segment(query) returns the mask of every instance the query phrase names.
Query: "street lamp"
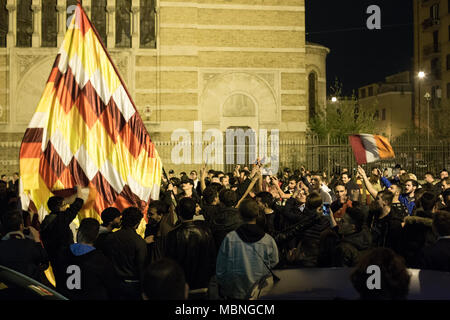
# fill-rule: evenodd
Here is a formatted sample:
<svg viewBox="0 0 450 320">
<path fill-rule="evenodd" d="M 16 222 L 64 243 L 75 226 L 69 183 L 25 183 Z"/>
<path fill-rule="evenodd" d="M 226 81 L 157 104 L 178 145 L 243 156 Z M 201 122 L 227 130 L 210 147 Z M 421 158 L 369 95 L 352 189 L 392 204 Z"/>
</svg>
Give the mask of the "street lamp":
<svg viewBox="0 0 450 320">
<path fill-rule="evenodd" d="M 332 97 L 331 100 L 332 104 L 333 103 L 337 102 L 337 97 Z"/>
<path fill-rule="evenodd" d="M 425 72 L 421 71 L 418 72 L 418 77 L 419 81 L 418 86 L 419 93 L 418 95 L 419 99 L 418 112 L 418 120 L 419 134 L 420 136 L 421 128 L 421 82 L 426 76 Z M 420 142 L 420 139 L 419 140 Z"/>
<path fill-rule="evenodd" d="M 429 125 L 430 127 L 429 118 L 429 114 L 430 104 L 431 96 L 429 92 L 427 92 L 424 96 L 424 97 L 427 102 L 427 136 L 428 152 L 429 150 L 429 140 L 430 130 Z"/>
</svg>

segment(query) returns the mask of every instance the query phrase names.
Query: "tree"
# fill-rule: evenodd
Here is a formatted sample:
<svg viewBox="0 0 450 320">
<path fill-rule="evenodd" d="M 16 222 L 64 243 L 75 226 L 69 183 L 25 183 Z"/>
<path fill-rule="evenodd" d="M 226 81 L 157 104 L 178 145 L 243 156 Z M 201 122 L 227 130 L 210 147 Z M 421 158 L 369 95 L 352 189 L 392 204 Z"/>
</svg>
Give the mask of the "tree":
<svg viewBox="0 0 450 320">
<path fill-rule="evenodd" d="M 315 108 L 318 110 L 315 117 L 309 120 L 309 132 L 315 135 L 320 139 L 325 139 L 329 133 L 331 139 L 347 139 L 348 135 L 362 133 L 375 133 L 376 126 L 375 123 L 375 106 L 367 107 L 361 110 L 358 104 L 358 101 L 354 93 L 349 99 L 342 96 L 342 87 L 337 80 L 332 88 L 333 92 L 333 96 L 338 99 L 334 102 L 328 102 L 324 110 L 320 108 Z"/>
</svg>

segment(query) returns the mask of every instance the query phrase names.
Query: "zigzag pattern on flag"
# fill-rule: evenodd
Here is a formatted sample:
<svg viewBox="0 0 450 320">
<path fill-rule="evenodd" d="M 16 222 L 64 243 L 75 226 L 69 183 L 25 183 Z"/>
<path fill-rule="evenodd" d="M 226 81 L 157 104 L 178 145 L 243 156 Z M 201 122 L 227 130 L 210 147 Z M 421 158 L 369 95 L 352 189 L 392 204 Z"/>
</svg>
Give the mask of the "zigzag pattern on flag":
<svg viewBox="0 0 450 320">
<path fill-rule="evenodd" d="M 46 209 L 47 200 L 58 190 L 70 189 L 77 185 L 87 186 L 94 191 L 90 196 L 93 203 L 82 215 L 96 217 L 107 207 L 114 206 L 121 210 L 130 206 L 135 206 L 145 211 L 149 200 L 158 198 L 162 166 L 159 156 L 126 88 L 99 37 L 79 3 L 57 56 L 47 83 L 35 113 L 25 133 L 20 150 L 20 172 L 23 194 L 29 197 L 31 207 L 35 207 L 39 212 Z"/>
</svg>

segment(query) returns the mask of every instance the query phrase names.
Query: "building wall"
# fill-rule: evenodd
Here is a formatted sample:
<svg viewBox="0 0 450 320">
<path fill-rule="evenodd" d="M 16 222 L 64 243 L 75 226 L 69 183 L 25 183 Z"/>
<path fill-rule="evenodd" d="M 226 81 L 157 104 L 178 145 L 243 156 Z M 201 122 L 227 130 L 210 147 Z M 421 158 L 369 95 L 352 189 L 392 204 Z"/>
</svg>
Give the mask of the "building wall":
<svg viewBox="0 0 450 320">
<path fill-rule="evenodd" d="M 257 131 L 261 129 L 280 129 L 280 139 L 295 139 L 304 137 L 307 125 L 307 77 L 310 70 L 318 72 L 318 100 L 325 102 L 326 89 L 325 60 L 328 49 L 317 45 L 305 47 L 305 9 L 304 0 L 247 0 L 157 1 L 158 14 L 156 49 L 139 49 L 139 1 L 132 0 L 132 36 L 130 48 L 115 48 L 114 1 L 107 0 L 107 47 L 152 137 L 155 142 L 170 141 L 172 132 L 181 128 L 193 131 L 195 121 L 202 121 L 203 131 L 213 127 L 223 132 L 229 127 L 248 126 Z M 31 48 L 15 48 L 15 26 L 13 6 L 17 5 L 15 0 L 8 0 L 10 11 L 8 43 L 6 48 L 0 48 L 0 139 L 0 149 L 9 151 L 0 154 L 0 172 L 12 173 L 18 169 L 18 154 L 21 138 L 38 103 L 56 55 L 59 48 L 42 48 L 35 39 Z M 58 42 L 61 43 L 61 21 L 65 22 L 65 1 L 58 0 L 58 5 L 62 8 L 58 15 Z M 167 150 L 160 150 L 167 167 L 186 170 L 195 166 L 172 166 Z M 91 1 L 84 0 L 83 4 L 89 16 Z M 40 19 L 38 13 L 34 12 L 35 19 Z M 242 113 L 243 108 L 249 112 Z M 33 2 L 39 4 L 41 0 Z"/>
<path fill-rule="evenodd" d="M 415 97 L 414 101 L 415 109 L 415 124 L 424 130 L 427 122 L 427 103 L 424 97 L 425 93 L 429 92 L 432 96 L 430 115 L 431 121 L 433 128 L 441 128 L 449 124 L 443 122 L 439 118 L 438 114 L 448 114 L 450 106 L 449 102 L 450 96 L 450 68 L 448 68 L 447 58 L 450 54 L 450 9 L 448 6 L 449 2 L 444 0 L 414 0 L 414 66 L 415 82 L 414 87 Z M 439 13 L 435 19 L 430 18 L 430 8 L 435 5 L 439 5 Z M 433 59 L 437 59 L 437 70 L 438 76 L 433 75 L 431 65 Z M 417 75 L 420 70 L 426 72 L 426 78 L 422 80 L 418 79 Z M 437 32 L 437 47 L 434 46 L 434 32 Z M 440 90 L 440 98 L 437 96 L 436 89 Z"/>
</svg>

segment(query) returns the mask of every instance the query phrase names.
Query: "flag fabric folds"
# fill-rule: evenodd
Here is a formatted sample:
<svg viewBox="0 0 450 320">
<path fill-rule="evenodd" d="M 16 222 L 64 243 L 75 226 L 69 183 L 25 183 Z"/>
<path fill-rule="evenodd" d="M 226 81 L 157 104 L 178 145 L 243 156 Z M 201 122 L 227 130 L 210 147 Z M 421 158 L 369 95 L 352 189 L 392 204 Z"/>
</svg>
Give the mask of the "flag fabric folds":
<svg viewBox="0 0 450 320">
<path fill-rule="evenodd" d="M 115 206 L 120 210 L 133 205 L 145 211 L 149 200 L 158 198 L 162 164 L 157 151 L 118 72 L 94 28 L 79 3 L 57 56 L 38 106 L 24 135 L 20 151 L 20 170 L 24 208 L 33 207 L 40 213 L 47 210 L 46 205 L 48 199 L 59 190 L 66 190 L 78 185 L 89 186 L 91 206 L 84 212 L 84 216 L 97 217 L 106 207 Z"/>
<path fill-rule="evenodd" d="M 350 135 L 349 140 L 358 165 L 363 164 L 374 162 L 383 159 L 395 158 L 395 154 L 392 147 L 389 142 L 387 138 L 379 135 L 365 134 L 359 134 L 357 135 Z"/>
</svg>

